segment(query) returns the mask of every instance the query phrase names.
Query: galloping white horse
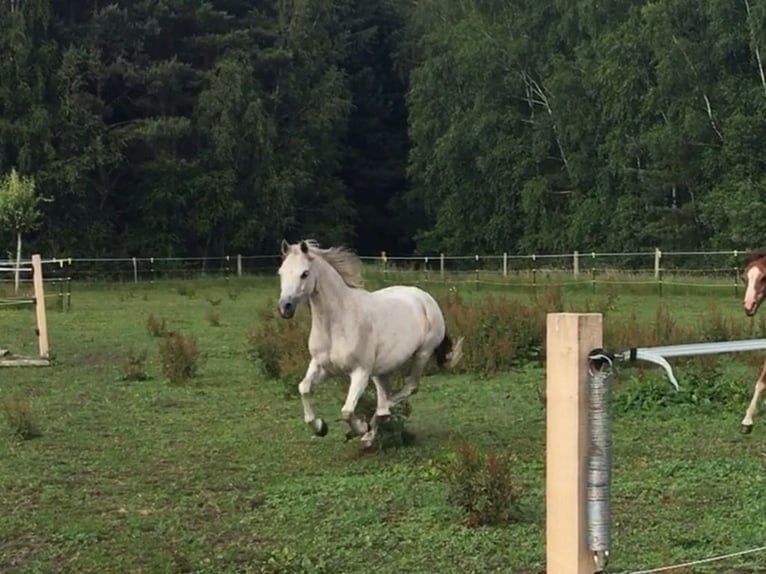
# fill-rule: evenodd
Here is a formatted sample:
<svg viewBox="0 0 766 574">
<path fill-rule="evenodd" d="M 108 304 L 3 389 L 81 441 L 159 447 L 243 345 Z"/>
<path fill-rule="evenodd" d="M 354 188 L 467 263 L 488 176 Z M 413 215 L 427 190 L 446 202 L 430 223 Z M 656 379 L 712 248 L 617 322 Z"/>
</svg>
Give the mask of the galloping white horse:
<svg viewBox="0 0 766 574">
<path fill-rule="evenodd" d="M 378 425 L 390 415 L 392 407 L 417 392 L 421 377 L 430 358 L 435 355 L 438 366 L 454 367 L 462 355 L 463 336 L 454 344 L 447 334 L 443 314 L 432 296 L 419 288 L 408 286 L 393 286 L 370 292 L 363 288 L 359 259 L 351 251 L 337 247 L 322 249 L 314 241 L 308 240 L 292 245 L 282 240 L 283 260 L 278 272 L 280 280 L 279 314 L 286 319 L 292 318 L 300 304 L 307 300 L 310 306 L 312 323 L 308 344 L 311 359 L 304 377 L 299 386 L 304 412 L 304 421 L 320 436 L 326 436 L 328 429 L 326 423 L 315 415 L 309 396 L 312 385 L 318 383 L 328 375 L 349 375 L 351 384 L 341 414 L 353 433 L 359 435 L 363 447 L 371 446 L 376 436 Z M 353 413 L 371 377 L 377 390 L 377 409 L 369 425 Z M 411 367 L 402 390 L 392 397 L 388 375 L 411 360 Z"/>
</svg>

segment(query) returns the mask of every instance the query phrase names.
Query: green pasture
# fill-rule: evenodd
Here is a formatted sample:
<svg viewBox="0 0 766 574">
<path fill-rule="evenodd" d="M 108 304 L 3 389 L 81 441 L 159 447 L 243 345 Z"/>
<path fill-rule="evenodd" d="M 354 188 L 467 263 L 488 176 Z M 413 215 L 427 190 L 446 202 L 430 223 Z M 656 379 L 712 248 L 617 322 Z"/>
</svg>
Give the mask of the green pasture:
<svg viewBox="0 0 766 574">
<path fill-rule="evenodd" d="M 50 299 L 48 322 L 54 365 L 44 368 L 0 369 L 0 400 L 22 402 L 32 410 L 41 436 L 23 440 L 11 434 L 0 417 L 0 571 L 4 573 L 314 573 L 544 573 L 544 370 L 538 361 L 492 378 L 441 373 L 424 380 L 407 424 L 416 441 L 408 447 L 361 454 L 355 441 L 346 442 L 339 418 L 346 381 L 329 381 L 315 389 L 317 408 L 331 427 L 327 437 L 315 438 L 303 422 L 299 399 L 286 396 L 284 384 L 262 378 L 248 354 L 247 332 L 258 325 L 260 309 L 277 301 L 276 278 L 178 281 L 118 285 L 73 283 L 70 311 L 60 311 Z M 678 365 L 679 382 L 696 390 L 679 401 L 656 367 L 620 368 L 614 398 L 613 544 L 610 572 L 656 567 L 762 545 L 766 513 L 766 420 L 759 412 L 752 435 L 742 436 L 738 428 L 758 370 L 757 357 L 728 357 Z M 467 528 L 460 509 L 447 502 L 448 485 L 442 467 L 460 440 L 513 456 L 512 480 L 520 487 L 522 515 L 518 522 L 495 527 Z M 650 322 L 661 305 L 678 321 L 698 325 L 713 306 L 732 321 L 746 322 L 733 288 L 624 295 L 617 284 L 592 291 L 587 284 L 563 292 L 568 309 L 609 308 L 605 321 L 619 320 L 633 313 Z M 145 328 L 149 313 L 166 320 L 167 328 L 196 336 L 203 356 L 198 376 L 185 386 L 170 385 L 160 374 L 157 340 Z M 0 306 L 0 345 L 19 354 L 35 354 L 34 313 Z M 753 555 L 685 572 L 764 572 L 766 555 Z M 531 290 L 465 284 L 458 287 L 470 301 L 494 292 L 529 300 Z M 121 373 L 129 355 L 146 351 L 147 381 L 125 381 Z"/>
</svg>

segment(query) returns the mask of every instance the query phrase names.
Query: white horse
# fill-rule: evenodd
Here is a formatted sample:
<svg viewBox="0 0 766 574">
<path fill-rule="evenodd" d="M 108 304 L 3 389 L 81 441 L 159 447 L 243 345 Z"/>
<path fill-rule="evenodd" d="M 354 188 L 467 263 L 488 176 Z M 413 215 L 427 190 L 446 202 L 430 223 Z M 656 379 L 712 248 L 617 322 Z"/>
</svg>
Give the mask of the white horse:
<svg viewBox="0 0 766 574">
<path fill-rule="evenodd" d="M 378 425 L 390 415 L 392 407 L 417 392 L 421 377 L 430 358 L 435 355 L 438 366 L 454 367 L 462 355 L 463 336 L 454 344 L 447 334 L 444 317 L 435 299 L 423 290 L 410 286 L 393 286 L 370 292 L 363 288 L 360 260 L 348 249 L 336 247 L 323 249 L 310 240 L 291 245 L 282 240 L 283 260 L 278 272 L 280 279 L 279 314 L 286 319 L 291 319 L 302 302 L 309 301 L 312 324 L 308 343 L 311 359 L 304 377 L 298 386 L 302 401 L 305 421 L 318 436 L 326 436 L 328 429 L 326 423 L 315 415 L 309 396 L 312 385 L 319 383 L 328 375 L 346 375 L 350 377 L 350 387 L 340 414 L 353 433 L 360 436 L 363 448 L 371 446 L 376 436 Z M 355 415 L 355 408 L 371 377 L 376 387 L 377 395 L 376 412 L 369 425 Z M 411 366 L 403 387 L 395 396 L 391 396 L 389 375 L 409 361 Z"/>
</svg>

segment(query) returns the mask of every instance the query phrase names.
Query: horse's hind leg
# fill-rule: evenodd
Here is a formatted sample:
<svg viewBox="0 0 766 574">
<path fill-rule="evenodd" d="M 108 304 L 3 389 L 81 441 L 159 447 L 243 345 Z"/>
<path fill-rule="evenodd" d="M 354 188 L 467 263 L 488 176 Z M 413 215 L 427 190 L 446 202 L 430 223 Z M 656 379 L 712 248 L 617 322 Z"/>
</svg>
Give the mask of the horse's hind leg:
<svg viewBox="0 0 766 574">
<path fill-rule="evenodd" d="M 385 374 L 380 376 L 373 376 L 372 379 L 376 387 L 377 400 L 377 404 L 375 416 L 379 419 L 383 419 L 390 416 L 391 398 L 391 393 L 389 377 Z"/>
<path fill-rule="evenodd" d="M 402 388 L 391 400 L 391 406 L 393 407 L 418 392 L 421 377 L 432 354 L 433 350 L 425 351 L 421 350 L 415 354 L 409 374 L 405 377 L 405 381 Z"/>
<path fill-rule="evenodd" d="M 766 388 L 766 362 L 765 362 L 760 375 L 755 385 L 754 392 L 741 424 L 741 432 L 744 434 L 749 434 L 753 428 L 753 417 L 756 413 L 760 395 Z"/>
<path fill-rule="evenodd" d="M 328 428 L 325 422 L 320 418 L 316 417 L 309 395 L 312 385 L 321 382 L 326 376 L 326 372 L 313 358 L 307 369 L 305 376 L 298 386 L 304 411 L 304 420 L 318 436 L 324 436 L 328 433 Z"/>
</svg>

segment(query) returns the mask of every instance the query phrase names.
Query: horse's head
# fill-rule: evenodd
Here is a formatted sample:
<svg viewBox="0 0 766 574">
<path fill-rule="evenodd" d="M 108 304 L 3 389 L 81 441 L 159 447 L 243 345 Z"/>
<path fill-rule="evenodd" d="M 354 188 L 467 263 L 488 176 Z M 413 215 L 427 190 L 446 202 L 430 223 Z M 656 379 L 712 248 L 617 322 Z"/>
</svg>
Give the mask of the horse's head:
<svg viewBox="0 0 766 574">
<path fill-rule="evenodd" d="M 279 314 L 287 320 L 293 317 L 298 307 L 315 289 L 316 281 L 316 274 L 313 268 L 314 258 L 306 241 L 302 241 L 298 244 L 290 245 L 283 239 L 281 247 L 283 260 L 278 272 L 280 280 Z"/>
<path fill-rule="evenodd" d="M 742 279 L 746 286 L 745 294 L 743 304 L 746 315 L 751 316 L 755 315 L 766 294 L 766 253 L 754 252 L 749 255 L 742 275 Z"/>
</svg>

